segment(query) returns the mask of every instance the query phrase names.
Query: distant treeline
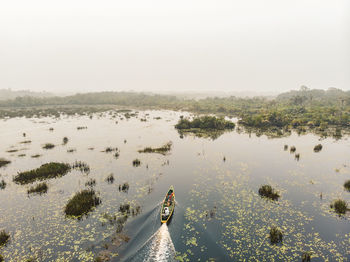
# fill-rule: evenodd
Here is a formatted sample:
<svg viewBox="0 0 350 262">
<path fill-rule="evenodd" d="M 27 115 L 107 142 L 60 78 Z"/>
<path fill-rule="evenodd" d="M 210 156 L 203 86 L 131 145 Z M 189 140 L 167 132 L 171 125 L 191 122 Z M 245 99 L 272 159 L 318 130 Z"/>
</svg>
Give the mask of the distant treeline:
<svg viewBox="0 0 350 262">
<path fill-rule="evenodd" d="M 291 128 L 306 127 L 324 129 L 331 125 L 338 127 L 350 127 L 350 91 L 343 91 L 339 89 L 333 88 L 326 90 L 309 89 L 303 85 L 299 90 L 281 94 L 274 99 L 262 97 L 248 98 L 229 97 L 221 98 L 214 97 L 197 100 L 191 99 L 185 99 L 169 95 L 158 95 L 128 92 L 104 92 L 79 94 L 63 97 L 58 97 L 38 98 L 26 96 L 17 98 L 12 100 L 0 101 L 0 107 L 13 108 L 39 106 L 56 106 L 60 105 L 64 106 L 75 105 L 109 105 L 124 106 L 138 108 L 149 108 L 160 109 L 181 110 L 205 114 L 211 113 L 219 115 L 234 116 L 240 118 L 240 123 L 247 127 L 268 128 L 272 127 L 285 128 Z"/>
</svg>

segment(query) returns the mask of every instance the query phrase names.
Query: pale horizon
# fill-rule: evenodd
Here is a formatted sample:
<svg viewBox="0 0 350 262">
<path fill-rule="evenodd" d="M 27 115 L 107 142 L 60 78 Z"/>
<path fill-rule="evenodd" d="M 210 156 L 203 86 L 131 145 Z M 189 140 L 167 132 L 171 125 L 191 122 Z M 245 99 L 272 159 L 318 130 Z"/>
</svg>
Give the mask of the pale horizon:
<svg viewBox="0 0 350 262">
<path fill-rule="evenodd" d="M 25 90 L 40 92 L 64 93 L 114 91 L 154 92 L 238 92 L 279 93 L 298 89 L 302 84 L 313 89 L 326 89 L 333 87 L 345 90 L 350 90 L 350 3 L 344 0 L 332 1 L 283 1 L 271 0 L 262 2 L 256 0 L 244 1 L 179 1 L 175 3 L 160 1 L 130 1 L 126 2 L 104 1 L 61 1 L 49 2 L 41 0 L 30 1 L 16 0 L 0 3 L 0 89 Z"/>
</svg>

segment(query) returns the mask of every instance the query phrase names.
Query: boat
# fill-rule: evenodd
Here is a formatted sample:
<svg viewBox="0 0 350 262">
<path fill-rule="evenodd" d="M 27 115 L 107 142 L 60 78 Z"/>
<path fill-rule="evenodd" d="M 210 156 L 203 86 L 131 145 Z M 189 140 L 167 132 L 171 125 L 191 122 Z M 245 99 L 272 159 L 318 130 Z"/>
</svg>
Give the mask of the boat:
<svg viewBox="0 0 350 262">
<path fill-rule="evenodd" d="M 160 215 L 161 223 L 167 223 L 171 217 L 173 213 L 175 206 L 175 196 L 174 187 L 172 186 L 171 185 L 162 203 L 161 211 Z"/>
</svg>

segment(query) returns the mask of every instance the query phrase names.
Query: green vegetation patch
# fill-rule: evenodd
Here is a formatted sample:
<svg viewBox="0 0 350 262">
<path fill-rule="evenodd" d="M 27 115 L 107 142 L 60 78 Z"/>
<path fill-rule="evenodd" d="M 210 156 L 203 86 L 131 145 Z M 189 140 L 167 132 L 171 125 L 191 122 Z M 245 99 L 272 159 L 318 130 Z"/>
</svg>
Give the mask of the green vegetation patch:
<svg viewBox="0 0 350 262">
<path fill-rule="evenodd" d="M 2 167 L 7 165 L 12 162 L 3 158 L 0 158 L 0 167 Z"/>
<path fill-rule="evenodd" d="M 77 193 L 70 199 L 65 207 L 64 213 L 68 216 L 73 217 L 80 218 L 84 215 L 90 212 L 94 207 L 98 206 L 101 202 L 100 198 L 98 197 L 93 189 L 86 189 Z"/>
<path fill-rule="evenodd" d="M 259 188 L 258 192 L 261 197 L 265 197 L 270 199 L 273 200 L 278 200 L 279 196 L 280 197 L 279 193 L 274 190 L 270 185 L 264 185 Z"/>
<path fill-rule="evenodd" d="M 50 149 L 54 148 L 55 146 L 55 145 L 51 143 L 47 143 L 45 144 L 44 144 L 42 148 L 47 150 Z"/>
<path fill-rule="evenodd" d="M 344 215 L 348 210 L 348 206 L 346 202 L 344 200 L 338 199 L 334 201 L 330 206 L 330 207 L 334 209 L 336 213 L 340 215 Z"/>
<path fill-rule="evenodd" d="M 4 230 L 3 230 L 1 231 L 0 232 L 0 246 L 2 246 L 6 244 L 9 240 L 10 239 L 10 235 Z"/>
<path fill-rule="evenodd" d="M 348 191 L 350 192 L 350 180 L 347 180 L 344 184 L 344 188 Z"/>
<path fill-rule="evenodd" d="M 0 189 L 2 190 L 6 188 L 6 183 L 2 178 L 2 181 L 0 183 Z"/>
<path fill-rule="evenodd" d="M 274 244 L 281 243 L 283 238 L 283 234 L 281 230 L 275 226 L 271 226 L 269 236 L 271 244 Z"/>
<path fill-rule="evenodd" d="M 53 178 L 60 177 L 66 174 L 71 168 L 69 164 L 63 163 L 51 162 L 41 165 L 39 168 L 28 171 L 17 173 L 19 174 L 14 177 L 13 181 L 18 184 L 26 184 L 31 183 L 37 180 L 41 180 Z"/>
<path fill-rule="evenodd" d="M 322 149 L 322 145 L 320 144 L 316 145 L 314 148 L 314 152 L 320 152 Z"/>
<path fill-rule="evenodd" d="M 172 146 L 172 142 L 171 141 L 162 146 L 157 148 L 147 147 L 146 147 L 142 150 L 137 151 L 140 153 L 157 153 L 162 154 L 164 155 L 170 151 Z"/>
<path fill-rule="evenodd" d="M 220 130 L 233 129 L 235 128 L 235 124 L 233 122 L 225 120 L 223 117 L 209 116 L 200 116 L 202 117 L 197 117 L 192 120 L 187 119 L 182 117 L 175 126 L 176 129 L 183 130 L 195 129 L 212 130 Z"/>
<path fill-rule="evenodd" d="M 44 182 L 42 183 L 40 183 L 35 186 L 30 187 L 30 189 L 28 189 L 27 193 L 30 194 L 41 194 L 39 195 L 46 193 L 47 193 L 48 187 L 48 185 Z"/>
</svg>

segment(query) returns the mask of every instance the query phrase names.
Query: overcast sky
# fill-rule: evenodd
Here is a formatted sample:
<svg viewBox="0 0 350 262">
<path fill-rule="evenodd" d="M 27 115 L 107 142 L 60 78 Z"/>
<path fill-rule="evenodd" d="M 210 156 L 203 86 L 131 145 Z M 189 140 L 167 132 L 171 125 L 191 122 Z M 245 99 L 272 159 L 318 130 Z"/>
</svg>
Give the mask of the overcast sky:
<svg viewBox="0 0 350 262">
<path fill-rule="evenodd" d="M 157 0 L 115 0 L 111 1 L 65 0 L 5 0 L 0 2 L 0 88 L 29 89 L 36 91 L 62 92 L 116 90 L 155 91 L 214 91 L 285 91 L 305 85 L 311 88 L 322 88 L 335 87 L 350 90 L 350 0 L 344 0 L 210 0 L 179 0 L 175 1 Z"/>
</svg>

